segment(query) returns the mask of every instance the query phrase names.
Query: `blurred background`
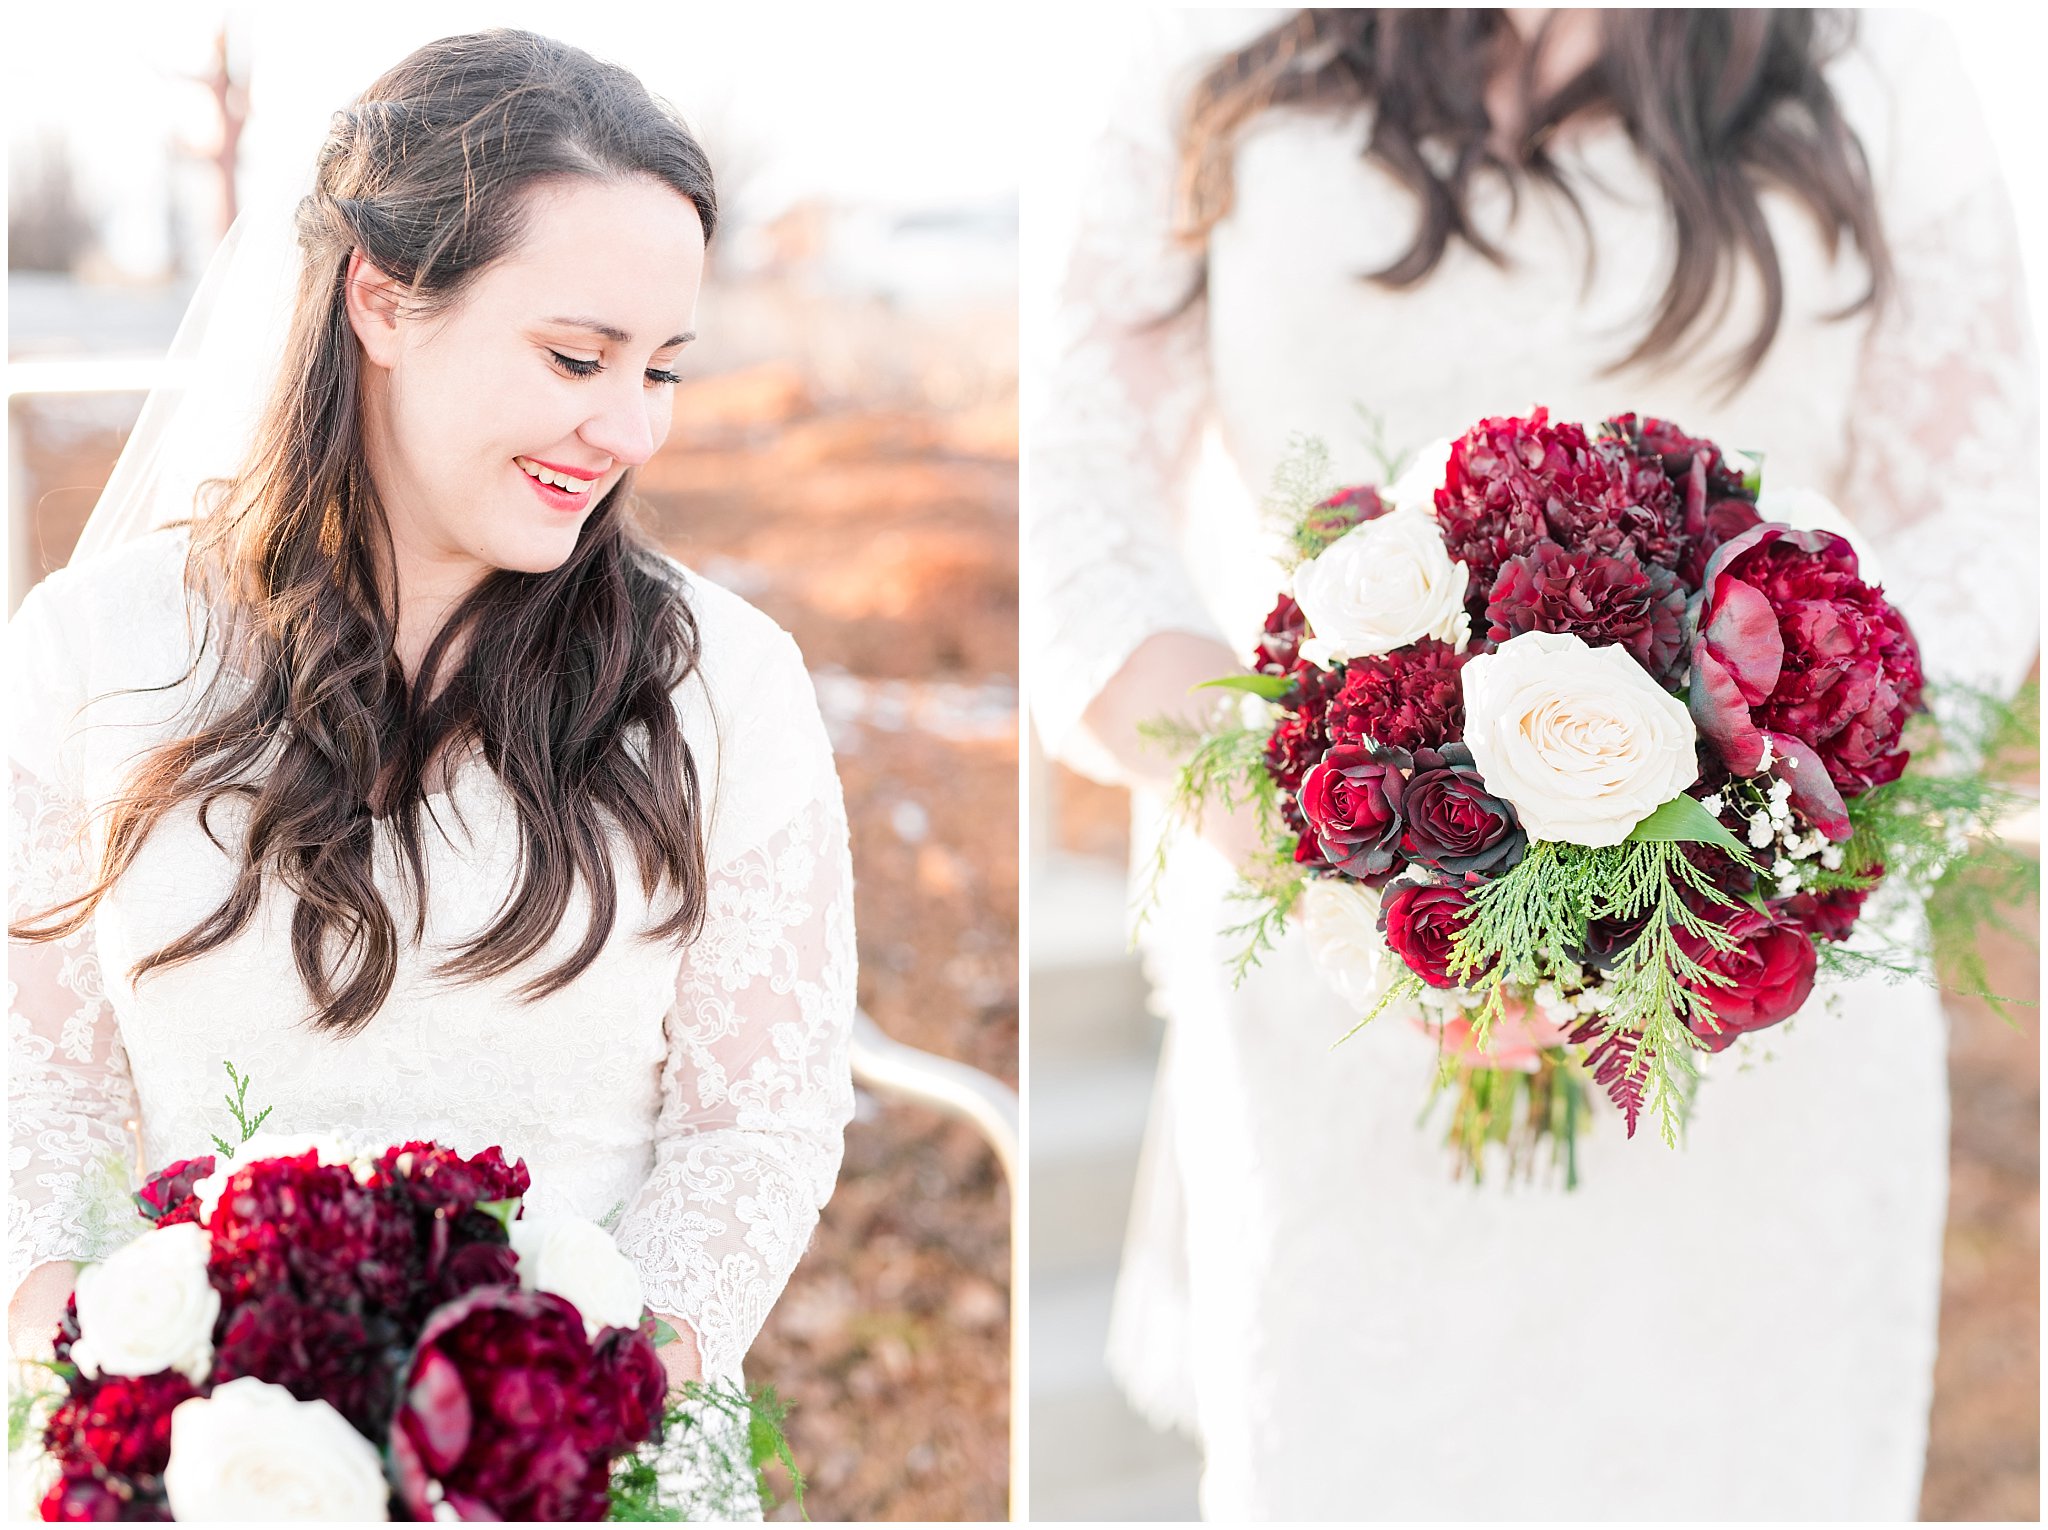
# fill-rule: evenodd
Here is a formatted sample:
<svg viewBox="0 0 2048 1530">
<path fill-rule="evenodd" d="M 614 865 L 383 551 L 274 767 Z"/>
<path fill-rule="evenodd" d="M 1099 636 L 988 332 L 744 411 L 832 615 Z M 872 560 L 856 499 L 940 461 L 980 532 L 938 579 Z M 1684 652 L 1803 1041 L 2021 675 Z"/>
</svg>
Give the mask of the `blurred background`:
<svg viewBox="0 0 2048 1530">
<path fill-rule="evenodd" d="M 358 3 L 343 13 L 273 6 L 111 4 L 11 15 L 10 109 L 8 241 L 9 607 L 69 555 L 216 244 L 240 205 L 301 186 L 330 113 L 422 41 L 488 26 L 529 26 L 625 65 L 692 119 L 720 182 L 721 223 L 668 446 L 639 476 L 651 523 L 672 554 L 759 606 L 794 634 L 818 683 L 853 821 L 862 1006 L 892 1038 L 1017 1082 L 1016 248 L 1020 90 L 1010 72 L 976 67 L 1010 55 L 1013 20 L 976 14 L 667 7 L 651 22 L 593 6 Z M 814 1519 L 999 1519 L 1008 1513 L 1011 1236 L 1010 1192 L 986 1142 L 967 1126 L 862 1092 L 839 1189 L 747 1366 L 793 1405 L 788 1427 Z"/>
<path fill-rule="evenodd" d="M 1141 966 L 1126 940 L 1130 838 L 1129 794 L 1094 783 L 1046 760 L 1027 728 L 1031 1100 L 1030 1377 L 1032 1515 L 1043 1520 L 1170 1520 L 1195 1518 L 1201 1453 L 1189 1437 L 1152 1427 L 1129 1407 L 1103 1359 L 1114 1286 L 1162 1037 Z M 2009 1022 L 1979 1000 L 1950 998 L 1951 1176 L 1937 1370 L 1921 1519 L 2037 1521 L 2040 1501 L 2039 1236 L 2040 1010 L 2011 1005 Z M 1085 39 L 1040 31 L 1023 40 L 1036 72 L 1059 71 L 1064 109 L 1040 123 L 1025 173 L 1020 321 L 1026 341 L 1022 411 L 1034 418 L 1037 337 L 1054 335 L 1053 310 L 1099 134 L 1131 56 L 1152 38 L 1151 7 L 1126 6 L 1090 18 Z M 2035 328 L 2048 310 L 2048 188 L 2034 160 L 2045 118 L 2030 59 L 2012 48 L 2008 14 L 1989 4 L 1939 6 L 1976 81 L 2019 224 Z M 2035 1001 L 2040 991 L 2038 947 L 1993 934 L 1986 942 L 1993 991 Z M 1214 457 L 1198 466 L 1193 495 L 1243 493 L 1227 465 L 1215 481 L 1204 476 Z M 2019 762 L 2013 781 L 2039 797 L 2038 762 Z M 2038 905 L 2014 911 L 2013 922 L 2039 931 Z M 2038 851 L 2038 817 L 2018 837 Z"/>
</svg>

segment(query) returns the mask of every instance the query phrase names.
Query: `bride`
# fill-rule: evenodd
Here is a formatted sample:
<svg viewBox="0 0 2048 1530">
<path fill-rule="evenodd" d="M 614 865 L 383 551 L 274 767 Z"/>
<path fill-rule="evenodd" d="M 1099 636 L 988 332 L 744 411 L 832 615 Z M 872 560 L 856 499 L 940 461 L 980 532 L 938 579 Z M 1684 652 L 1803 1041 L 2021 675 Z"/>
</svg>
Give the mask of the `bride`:
<svg viewBox="0 0 2048 1530">
<path fill-rule="evenodd" d="M 716 202 L 708 161 L 681 120 L 626 71 L 529 32 L 489 31 L 423 46 L 336 116 L 295 219 L 297 281 L 279 366 L 255 427 L 201 503 L 101 503 L 87 539 L 112 546 L 47 577 L 12 621 L 9 1320 L 15 1354 L 46 1347 L 75 1271 L 142 1227 L 124 1201 L 136 1170 L 211 1151 L 229 1062 L 280 1131 L 502 1147 L 531 1166 L 533 1208 L 602 1220 L 640 1269 L 646 1300 L 681 1336 L 663 1350 L 673 1381 L 734 1377 L 830 1196 L 853 1103 L 847 1047 L 855 1004 L 851 874 L 840 789 L 809 679 L 790 636 L 739 598 L 662 555 L 634 520 L 632 478 L 667 436 L 676 362 L 690 338 Z M 193 398 L 171 432 L 195 440 L 220 427 L 223 401 Z M 221 303 L 255 309 L 231 272 Z"/>
<path fill-rule="evenodd" d="M 1768 456 L 1764 487 L 1822 489 L 1847 512 L 1936 675 L 2013 690 L 2033 660 L 2038 612 L 2034 402 L 2010 215 L 1952 47 L 1936 25 L 1903 13 L 1866 13 L 1855 46 L 1837 47 L 1835 19 L 1806 12 L 1409 12 L 1184 13 L 1157 37 L 1100 139 L 1030 442 L 1028 557 L 1038 601 L 1033 701 L 1049 752 L 1136 795 L 1139 847 L 1148 849 L 1173 764 L 1146 748 L 1139 722 L 1192 709 L 1191 684 L 1244 668 L 1282 577 L 1252 510 L 1297 431 L 1326 442 L 1340 483 L 1382 481 L 1355 405 L 1408 449 L 1536 404 L 1589 423 L 1629 409 Z M 1239 989 L 1226 982 L 1234 868 L 1253 842 L 1245 825 L 1214 814 L 1201 841 L 1181 838 L 1143 939 L 1168 1032 L 1152 1132 L 1111 1330 L 1112 1362 L 1144 1411 L 1199 1433 L 1209 1518 L 1913 1518 L 1917 1508 L 1936 1338 L 1948 1142 L 1944 1017 L 1932 991 L 1854 983 L 1819 995 L 1755 1065 L 1715 1056 L 1680 1152 L 1598 1121 L 1580 1155 L 1581 1187 L 1454 1183 L 1435 1133 L 1415 1120 L 1436 1063 L 1430 1037 L 1387 1020 L 1332 1048 L 1358 1017 L 1322 986 L 1296 929 Z"/>
</svg>

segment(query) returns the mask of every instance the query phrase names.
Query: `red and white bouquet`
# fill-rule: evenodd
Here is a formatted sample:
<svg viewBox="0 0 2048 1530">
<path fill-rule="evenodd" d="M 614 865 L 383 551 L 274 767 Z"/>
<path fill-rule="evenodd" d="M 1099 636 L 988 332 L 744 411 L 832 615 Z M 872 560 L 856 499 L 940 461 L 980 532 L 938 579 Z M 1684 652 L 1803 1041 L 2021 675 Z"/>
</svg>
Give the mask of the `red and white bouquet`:
<svg viewBox="0 0 2048 1530">
<path fill-rule="evenodd" d="M 614 1489 L 648 1508 L 658 1474 L 640 1451 L 693 1416 L 670 1399 L 657 1341 L 669 1337 L 642 1304 L 638 1273 L 600 1226 L 578 1219 L 522 1216 L 529 1171 L 494 1147 L 469 1158 L 427 1140 L 356 1154 L 331 1141 L 254 1136 L 236 1162 L 209 1155 L 165 1167 L 134 1198 L 152 1228 L 81 1274 L 57 1335 L 53 1368 L 64 1388 L 43 1429 L 44 1520 L 383 1519 L 597 1520 L 619 1509 Z M 714 1407 L 731 1399 L 692 1388 Z"/>
<path fill-rule="evenodd" d="M 1673 1142 L 1700 1072 L 1696 1059 L 1797 1013 L 1824 971 L 1926 971 L 1928 952 L 1875 942 L 1844 948 L 1874 887 L 1889 875 L 1924 893 L 1999 810 L 2002 794 L 1978 775 L 1908 775 L 1907 727 L 1924 709 L 1921 658 L 1908 624 L 1864 574 L 1846 536 L 1768 519 L 1759 507 L 1760 464 L 1659 420 L 1620 416 L 1590 432 L 1537 409 L 1527 418 L 1486 419 L 1382 489 L 1330 487 L 1313 442 L 1284 471 L 1280 516 L 1294 566 L 1247 673 L 1211 682 L 1253 696 L 1235 725 L 1194 740 L 1176 804 L 1189 817 L 1213 800 L 1256 806 L 1270 852 L 1245 870 L 1256 911 L 1242 963 L 1254 963 L 1297 914 L 1320 970 L 1368 1018 L 1399 1008 L 1439 1036 L 1460 1165 L 1478 1171 L 1487 1144 L 1552 1140 L 1568 1175 L 1593 1083 L 1621 1110 L 1629 1136 L 1647 1111 Z"/>
</svg>

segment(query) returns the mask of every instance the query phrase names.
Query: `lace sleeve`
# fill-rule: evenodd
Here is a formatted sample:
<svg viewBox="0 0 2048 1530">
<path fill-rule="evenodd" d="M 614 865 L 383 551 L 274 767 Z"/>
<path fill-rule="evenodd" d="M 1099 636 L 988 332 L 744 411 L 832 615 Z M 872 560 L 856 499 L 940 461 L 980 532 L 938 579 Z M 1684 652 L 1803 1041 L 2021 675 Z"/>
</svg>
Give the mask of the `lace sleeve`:
<svg viewBox="0 0 2048 1530">
<path fill-rule="evenodd" d="M 1172 520 L 1185 493 L 1210 406 L 1206 304 L 1199 299 L 1200 256 L 1176 244 L 1169 227 L 1175 156 L 1171 130 L 1173 89 L 1189 41 L 1163 29 L 1144 42 L 1112 119 L 1094 145 L 1059 300 L 1037 357 L 1025 462 L 1025 576 L 1031 592 L 1032 706 L 1047 751 L 1092 776 L 1115 781 L 1118 768 L 1081 722 L 1084 711 L 1147 637 L 1166 630 L 1217 636 L 1176 545 Z"/>
<path fill-rule="evenodd" d="M 1883 209 L 1898 280 L 1896 300 L 1874 323 L 1865 342 L 1851 415 L 1850 463 L 1841 503 L 1878 540 L 1887 590 L 1914 628 L 1930 678 L 1964 681 L 2009 696 L 2025 676 L 2037 653 L 2039 616 L 2038 377 L 2012 214 L 1969 87 L 1943 29 L 1930 29 L 1894 76 L 1901 93 L 1893 120 L 1893 165 Z"/>
<path fill-rule="evenodd" d="M 34 1268 L 46 1262 L 100 1259 L 142 1225 L 124 1214 L 137 1103 L 114 1012 L 105 995 L 90 925 L 59 941 L 8 943 L 9 1109 L 8 1273 L 10 1292 Z M 63 571 L 32 591 L 8 629 L 8 667 L 15 712 L 10 742 L 9 924 L 71 898 L 90 884 L 85 808 L 74 782 L 80 774 L 73 720 L 85 692 L 89 650 L 64 630 Z"/>
<path fill-rule="evenodd" d="M 688 1321 L 696 1331 L 706 1376 L 732 1377 L 801 1256 L 835 1184 L 853 1101 L 848 1049 L 857 995 L 851 864 L 842 795 L 809 682 L 797 668 L 789 701 L 750 693 L 725 750 L 719 775 L 734 785 L 734 801 L 722 801 L 713 834 L 707 913 L 701 933 L 684 952 L 668 1034 L 655 1166 L 618 1228 L 618 1245 L 639 1265 L 649 1306 Z"/>
</svg>

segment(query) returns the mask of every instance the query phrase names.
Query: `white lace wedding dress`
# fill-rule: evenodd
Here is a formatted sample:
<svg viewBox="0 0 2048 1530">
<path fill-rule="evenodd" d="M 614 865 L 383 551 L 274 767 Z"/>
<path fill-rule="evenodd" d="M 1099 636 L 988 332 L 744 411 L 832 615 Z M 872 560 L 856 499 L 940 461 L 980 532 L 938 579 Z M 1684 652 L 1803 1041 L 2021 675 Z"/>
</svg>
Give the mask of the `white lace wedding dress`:
<svg viewBox="0 0 2048 1530">
<path fill-rule="evenodd" d="M 1603 1114 L 1581 1154 L 1582 1187 L 1453 1183 L 1437 1120 L 1417 1125 L 1436 1055 L 1419 1030 L 1386 1020 L 1332 1049 L 1356 1017 L 1315 977 L 1297 931 L 1236 991 L 1224 980 L 1232 873 L 1216 852 L 1180 842 L 1144 947 L 1169 1030 L 1151 1142 L 1118 1297 L 1111 1359 L 1142 1408 L 1199 1432 L 1209 1518 L 1911 1518 L 1917 1509 L 1935 1350 L 1948 1149 L 1944 1016 L 1933 991 L 1862 983 L 1835 989 L 1752 1050 L 1712 1059 L 1687 1144 L 1676 1153 Z M 1234 212 L 1213 232 L 1203 299 L 1181 310 L 1200 260 L 1169 241 L 1170 107 L 1200 61 L 1276 19 L 1205 12 L 1165 25 L 1101 139 L 1026 454 L 1034 708 L 1049 750 L 1104 780 L 1117 770 L 1081 715 L 1136 647 L 1156 631 L 1211 633 L 1247 654 L 1282 579 L 1258 527 L 1257 500 L 1297 431 L 1321 436 L 1346 483 L 1377 478 L 1353 405 L 1379 413 L 1389 442 L 1411 447 L 1537 403 L 1586 423 L 1629 408 L 1768 456 L 1765 481 L 1829 492 L 1874 544 L 1888 590 L 1915 625 L 1931 671 L 2013 689 L 2034 657 L 2038 619 L 2035 404 L 2010 216 L 1951 43 L 1924 18 L 1865 12 L 1862 44 L 1829 75 L 1873 162 L 1902 298 L 1881 322 L 1821 320 L 1863 285 L 1853 253 L 1833 266 L 1803 210 L 1773 194 L 1767 207 L 1788 287 L 1785 323 L 1759 374 L 1730 402 L 1718 400 L 1702 364 L 1603 377 L 1664 281 L 1670 246 L 1654 182 L 1618 127 L 1597 127 L 1556 149 L 1585 205 L 1600 263 L 1587 290 L 1578 226 L 1553 195 L 1526 188 L 1517 223 L 1498 184 L 1479 181 L 1475 215 L 1514 257 L 1501 271 L 1458 242 L 1421 287 L 1394 293 L 1359 279 L 1405 248 L 1416 216 L 1408 193 L 1361 157 L 1367 114 L 1268 113 L 1242 139 Z M 1714 356 L 1752 333 L 1755 279 L 1740 286 Z M 1156 808 L 1138 802 L 1142 845 Z"/>
<path fill-rule="evenodd" d="M 588 893 L 580 884 L 558 931 L 531 967 L 488 982 L 449 983 L 429 969 L 494 919 L 520 867 L 516 814 L 496 777 L 479 759 L 458 767 L 422 828 L 429 861 L 425 940 L 403 951 L 391 996 L 362 1033 L 342 1040 L 302 1024 L 311 1008 L 290 953 L 291 897 L 270 883 L 253 922 L 226 947 L 131 983 L 131 964 L 194 926 L 219 904 L 236 870 L 185 809 L 157 830 L 85 930 L 61 943 L 9 946 L 9 1289 L 41 1262 L 96 1259 L 144 1228 L 125 1198 L 136 1170 L 211 1151 L 212 1134 L 231 1135 L 224 1061 L 253 1079 L 249 1101 L 272 1109 L 265 1131 L 338 1134 L 363 1144 L 429 1137 L 471 1152 L 496 1143 L 531 1169 L 530 1209 L 603 1220 L 639 1268 L 648 1305 L 692 1323 L 708 1377 L 732 1379 L 806 1244 L 836 1180 L 853 1099 L 847 1051 L 855 1005 L 855 944 L 846 820 L 829 742 L 796 644 L 769 619 L 723 588 L 689 575 L 703 662 L 673 698 L 710 808 L 708 914 L 688 948 L 640 938 L 673 903 L 648 903 L 629 849 L 617 846 L 619 913 L 599 958 L 564 989 L 527 1004 L 513 990 L 578 946 L 587 927 Z M 187 668 L 186 533 L 171 528 L 50 576 L 30 593 L 9 629 L 12 790 L 11 916 L 42 909 L 85 886 L 101 841 L 87 825 L 140 751 L 173 737 L 193 685 L 152 692 Z M 378 829 L 376 879 L 405 932 L 411 915 L 393 833 Z M 237 847 L 241 809 L 221 804 L 213 830 Z"/>
</svg>

